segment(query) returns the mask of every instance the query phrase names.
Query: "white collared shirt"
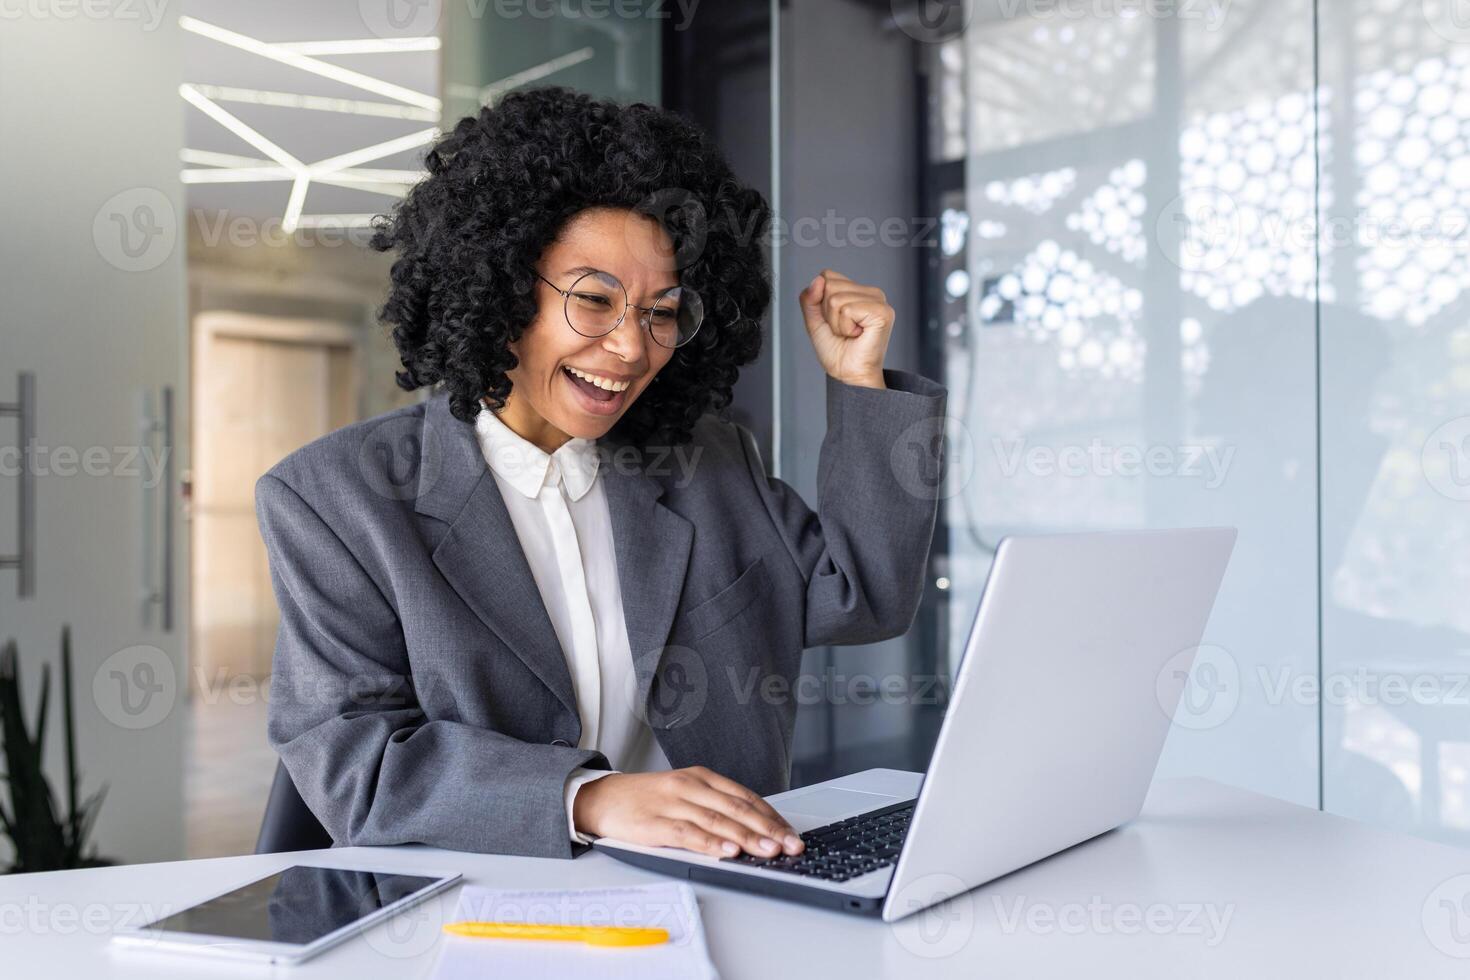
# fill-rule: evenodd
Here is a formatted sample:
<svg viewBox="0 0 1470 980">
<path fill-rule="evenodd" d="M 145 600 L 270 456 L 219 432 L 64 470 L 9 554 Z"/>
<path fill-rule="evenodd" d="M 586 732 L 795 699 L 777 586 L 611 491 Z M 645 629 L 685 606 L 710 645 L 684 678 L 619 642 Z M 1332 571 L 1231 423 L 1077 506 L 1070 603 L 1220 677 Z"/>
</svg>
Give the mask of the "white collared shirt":
<svg viewBox="0 0 1470 980">
<path fill-rule="evenodd" d="M 483 405 L 476 419 L 477 440 L 493 474 L 569 668 L 582 728 L 578 747 L 602 751 L 615 771 L 655 771 L 671 768 L 649 727 L 635 712 L 629 693 L 637 689 L 623 608 L 609 508 L 603 486 L 595 441 L 575 437 L 549 455 L 511 429 Z M 570 838 L 587 842 L 572 826 L 572 806 L 578 788 L 608 771 L 577 769 L 568 780 L 564 797 Z"/>
</svg>

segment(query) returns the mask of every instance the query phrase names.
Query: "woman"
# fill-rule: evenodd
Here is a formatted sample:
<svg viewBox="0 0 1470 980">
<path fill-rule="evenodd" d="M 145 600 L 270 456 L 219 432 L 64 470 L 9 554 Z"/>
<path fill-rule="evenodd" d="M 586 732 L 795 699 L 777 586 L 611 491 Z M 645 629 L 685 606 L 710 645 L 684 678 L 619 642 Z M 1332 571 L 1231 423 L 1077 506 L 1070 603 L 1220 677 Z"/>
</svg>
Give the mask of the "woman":
<svg viewBox="0 0 1470 980">
<path fill-rule="evenodd" d="M 943 388 L 882 366 L 894 316 L 881 291 L 826 269 L 799 294 L 807 329 L 827 379 L 828 419 L 815 512 L 764 470 L 749 432 L 720 418 L 740 367 L 754 359 L 770 290 L 761 248 L 771 215 L 760 194 L 739 184 L 708 137 L 675 115 L 646 105 L 619 106 L 556 87 L 514 93 L 460 123 L 427 154 L 428 175 L 375 231 L 374 248 L 399 252 L 383 312 L 402 360 L 401 386 L 438 389 L 426 402 L 336 431 L 285 458 L 258 482 L 256 500 L 281 615 L 268 734 L 304 799 L 339 845 L 418 842 L 455 849 L 569 857 L 598 835 L 719 855 L 799 853 L 802 842 L 761 796 L 787 789 L 795 705 L 792 690 L 803 647 L 873 642 L 905 631 L 917 607 L 935 512 L 934 494 L 920 492 L 934 472 Z"/>
</svg>

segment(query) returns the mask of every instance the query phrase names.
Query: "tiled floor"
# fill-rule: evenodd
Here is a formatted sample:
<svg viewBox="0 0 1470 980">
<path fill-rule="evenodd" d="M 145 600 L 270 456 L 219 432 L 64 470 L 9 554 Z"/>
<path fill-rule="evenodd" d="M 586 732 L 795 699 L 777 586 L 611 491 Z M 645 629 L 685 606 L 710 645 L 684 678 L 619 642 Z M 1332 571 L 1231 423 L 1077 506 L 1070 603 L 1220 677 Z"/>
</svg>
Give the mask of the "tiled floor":
<svg viewBox="0 0 1470 980">
<path fill-rule="evenodd" d="M 266 701 L 256 696 L 240 704 L 226 691 L 202 695 L 194 692 L 190 700 L 185 775 L 187 854 L 191 859 L 252 853 L 277 759 L 266 739 Z"/>
</svg>

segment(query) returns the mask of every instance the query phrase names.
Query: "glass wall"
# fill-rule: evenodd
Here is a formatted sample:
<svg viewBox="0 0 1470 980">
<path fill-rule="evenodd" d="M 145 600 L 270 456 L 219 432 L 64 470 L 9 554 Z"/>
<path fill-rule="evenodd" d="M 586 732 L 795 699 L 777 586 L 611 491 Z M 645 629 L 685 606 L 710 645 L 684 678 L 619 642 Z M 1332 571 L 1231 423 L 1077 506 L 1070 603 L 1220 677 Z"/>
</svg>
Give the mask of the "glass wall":
<svg viewBox="0 0 1470 980">
<path fill-rule="evenodd" d="M 1232 6 L 1222 21 L 1138 16 L 1037 16 L 973 22 L 965 40 L 940 53 L 942 69 L 962 76 L 966 203 L 948 216 L 952 247 L 966 241 L 944 279 L 946 372 L 971 460 L 951 473 L 964 482 L 949 500 L 952 643 L 961 643 L 997 537 L 1009 532 L 1228 524 L 1241 528 L 1239 542 L 1209 629 L 1197 683 L 1166 753 L 1162 773 L 1201 772 L 1300 802 L 1317 802 L 1316 711 L 1312 705 L 1272 702 L 1253 680 L 1264 672 L 1316 675 L 1316 593 L 1313 242 L 1272 234 L 1271 221 L 1313 216 L 1312 7 L 1305 0 Z"/>
<path fill-rule="evenodd" d="M 1333 3 L 1330 18 L 1307 0 L 1174 6 L 1172 16 L 1150 16 L 1150 5 L 1029 5 L 989 17 L 978 3 L 964 34 L 926 45 L 930 116 L 926 185 L 943 233 L 928 266 L 927 363 L 951 387 L 951 464 L 935 570 L 947 590 L 939 631 L 953 667 L 999 536 L 1012 532 L 1232 524 L 1241 534 L 1159 775 L 1198 774 L 1436 837 L 1470 833 L 1470 691 L 1466 691 L 1470 516 L 1470 338 L 1463 292 L 1470 280 L 1465 244 L 1470 182 L 1470 28 L 1429 5 L 1373 0 Z"/>
<path fill-rule="evenodd" d="M 1330 19 L 1306 0 L 1178 6 L 1174 16 L 1147 16 L 1148 4 L 1063 4 L 988 19 L 979 3 L 963 36 L 930 45 L 929 189 L 941 217 L 941 247 L 931 263 L 927 361 L 951 387 L 951 469 L 937 569 L 949 590 L 944 633 L 953 666 L 998 538 L 1005 533 L 1135 526 L 1237 525 L 1242 533 L 1159 774 L 1199 774 L 1426 835 L 1463 838 L 1470 830 L 1470 693 L 1467 689 L 1470 551 L 1470 331 L 1467 327 L 1470 87 L 1470 28 L 1433 4 L 1369 0 L 1334 3 Z"/>
<path fill-rule="evenodd" d="M 1461 843 L 1470 841 L 1470 441 L 1470 155 L 1470 23 L 1455 2 L 1403 4 L 1393 0 L 1336 0 L 1320 12 L 1321 90 L 1335 111 L 1321 115 L 1321 181 L 1340 190 L 1323 208 L 1321 329 L 1323 769 L 1325 806 L 1333 811 Z"/>
<path fill-rule="evenodd" d="M 447 127 L 514 88 L 530 85 L 563 85 L 605 98 L 659 103 L 661 64 L 660 32 L 670 14 L 657 0 L 629 0 L 617 6 L 558 4 L 444 4 L 442 69 L 444 118 Z"/>
</svg>

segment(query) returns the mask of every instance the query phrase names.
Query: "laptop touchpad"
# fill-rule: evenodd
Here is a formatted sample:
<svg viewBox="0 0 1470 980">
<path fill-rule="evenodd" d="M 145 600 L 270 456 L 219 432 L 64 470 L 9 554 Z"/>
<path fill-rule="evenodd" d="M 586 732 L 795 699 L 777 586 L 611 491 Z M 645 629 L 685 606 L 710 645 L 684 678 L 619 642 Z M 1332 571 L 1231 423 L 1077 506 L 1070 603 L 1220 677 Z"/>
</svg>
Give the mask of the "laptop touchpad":
<svg viewBox="0 0 1470 980">
<path fill-rule="evenodd" d="M 794 794 L 778 803 L 778 809 L 784 814 L 793 813 L 822 818 L 842 818 L 882 807 L 898 801 L 900 797 L 829 787 L 817 787 L 806 792 Z"/>
</svg>

